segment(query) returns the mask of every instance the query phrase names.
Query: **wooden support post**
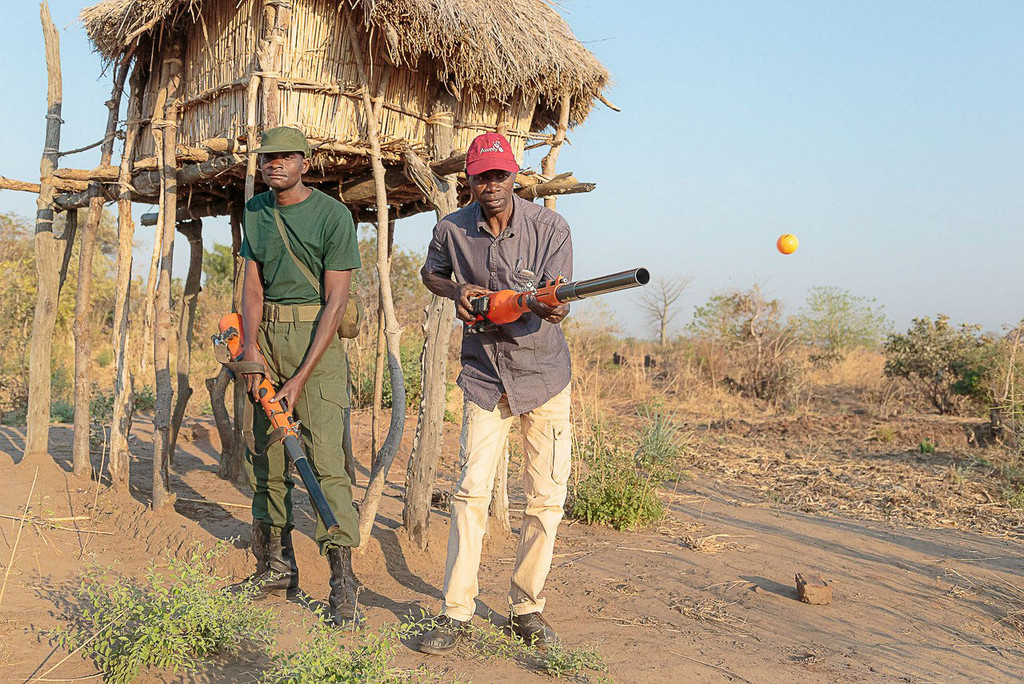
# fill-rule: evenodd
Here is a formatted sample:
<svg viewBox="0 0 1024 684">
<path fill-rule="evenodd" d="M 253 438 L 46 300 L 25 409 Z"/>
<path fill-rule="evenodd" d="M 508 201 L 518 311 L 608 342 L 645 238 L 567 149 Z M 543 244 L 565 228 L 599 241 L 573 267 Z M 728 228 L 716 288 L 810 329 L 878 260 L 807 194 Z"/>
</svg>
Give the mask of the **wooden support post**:
<svg viewBox="0 0 1024 684">
<path fill-rule="evenodd" d="M 406 497 L 403 512 L 403 526 L 410 539 L 422 550 L 427 547 L 430 505 L 437 465 L 441 451 L 446 400 L 447 360 L 455 308 L 454 300 L 433 296 L 427 306 L 423 328 L 425 337 L 420 359 L 422 388 L 416 432 L 406 474 Z M 454 176 L 443 179 L 417 166 L 417 158 L 406 157 L 407 174 L 421 189 L 434 208 L 438 220 L 457 209 L 457 186 Z M 431 124 L 429 142 L 431 153 L 436 160 L 448 158 L 453 154 L 454 139 L 451 121 L 456 99 L 443 87 L 436 98 L 431 120 L 444 122 Z"/>
<path fill-rule="evenodd" d="M 189 381 L 191 365 L 192 347 L 197 301 L 201 288 L 202 263 L 203 259 L 202 224 L 201 219 L 177 223 L 177 229 L 188 239 L 190 250 L 190 261 L 183 292 L 177 339 L 176 371 L 177 379 L 176 401 L 171 418 L 170 436 L 168 451 L 169 457 L 173 457 L 180 428 L 188 401 L 194 392 Z"/>
<path fill-rule="evenodd" d="M 81 236 L 74 325 L 75 357 L 73 459 L 73 472 L 80 477 L 91 476 L 90 445 L 91 417 L 90 413 L 91 393 L 91 349 L 92 279 L 96 237 L 103 212 L 104 201 L 99 190 L 99 183 L 95 181 L 93 190 L 95 194 L 90 201 L 86 222 Z M 123 90 L 131 60 L 131 54 L 127 54 L 116 68 L 111 98 L 107 101 L 108 115 L 104 138 L 101 147 L 101 166 L 110 166 Z"/>
<path fill-rule="evenodd" d="M 388 473 L 399 446 L 405 423 L 405 390 L 400 358 L 400 339 L 402 330 L 395 312 L 390 280 L 390 261 L 387 246 L 392 236 L 380 234 L 380 230 L 393 228 L 388 216 L 389 211 L 379 133 L 379 119 L 390 71 L 386 65 L 378 84 L 376 98 L 370 99 L 370 76 L 364 60 L 364 48 L 354 27 L 349 23 L 348 31 L 350 46 L 355 59 L 362 92 L 361 96 L 366 124 L 367 140 L 370 146 L 370 159 L 375 181 L 378 235 L 377 264 L 380 302 L 383 308 L 384 328 L 387 347 L 387 361 L 392 390 L 392 408 L 389 429 L 383 444 L 373 460 L 370 477 L 359 513 L 360 548 L 365 549 L 368 543 Z"/>
<path fill-rule="evenodd" d="M 132 176 L 132 163 L 142 115 L 142 101 L 145 70 L 145 60 L 137 60 L 130 81 L 130 94 L 127 108 L 125 137 L 118 175 L 118 245 L 112 346 L 115 352 L 114 400 L 109 454 L 109 467 L 114 488 L 127 493 L 129 486 L 130 458 L 128 443 L 134 407 L 134 379 L 131 373 L 128 355 L 130 295 L 133 257 L 132 252 L 135 228 L 132 213 L 130 180 Z"/>
<path fill-rule="evenodd" d="M 283 49 L 290 25 L 290 5 L 279 0 L 264 0 L 264 17 L 267 37 L 258 50 L 258 59 L 262 75 L 263 106 L 264 104 L 263 119 L 266 128 L 272 128 L 280 125 L 280 94 L 278 84 L 281 70 Z"/>
<path fill-rule="evenodd" d="M 153 356 L 156 390 L 156 403 L 154 413 L 153 465 L 153 508 L 157 509 L 173 501 L 169 488 L 170 434 L 173 389 L 171 379 L 169 350 L 170 342 L 171 284 L 174 234 L 177 205 L 176 148 L 178 107 L 176 102 L 181 81 L 181 44 L 175 41 L 170 48 L 168 57 L 164 60 L 161 90 L 166 109 L 154 111 L 154 137 L 158 138 L 157 150 L 163 153 L 160 206 L 161 220 L 156 230 L 161 236 L 160 270 L 154 305 L 153 338 Z"/>
<path fill-rule="evenodd" d="M 246 479 L 244 467 L 244 444 L 241 429 L 245 401 L 244 382 L 231 383 L 231 375 L 223 366 L 215 378 L 207 379 L 206 384 L 210 393 L 211 405 L 221 443 L 221 456 L 217 474 L 222 478 L 237 483 L 243 483 Z M 242 238 L 242 222 L 243 202 L 237 197 L 230 204 L 230 223 L 232 240 L 233 280 L 232 312 L 240 312 L 243 261 L 239 255 Z M 226 393 L 230 382 L 233 386 L 232 405 L 236 419 L 232 425 L 226 406 Z"/>
<path fill-rule="evenodd" d="M 556 162 L 567 132 L 569 118 L 571 98 L 569 94 L 565 94 L 562 99 L 559 112 L 559 119 L 554 137 L 551 144 L 549 151 L 542 160 L 541 173 L 550 178 L 555 176 Z M 556 207 L 556 198 L 552 196 L 547 196 L 544 201 L 545 207 L 553 211 Z"/>
<path fill-rule="evenodd" d="M 37 289 L 30 343 L 32 351 L 29 364 L 28 402 L 25 456 L 47 453 L 51 394 L 51 349 L 58 299 L 60 256 L 63 246 L 53 231 L 54 214 L 53 207 L 54 188 L 44 179 L 40 186 L 35 227 L 34 243 L 37 277 Z M 40 165 L 40 178 L 48 179 L 58 165 L 62 102 L 62 86 L 59 49 L 59 36 L 50 16 L 48 5 L 44 0 L 39 8 L 44 38 L 48 81 L 45 143 Z"/>
</svg>

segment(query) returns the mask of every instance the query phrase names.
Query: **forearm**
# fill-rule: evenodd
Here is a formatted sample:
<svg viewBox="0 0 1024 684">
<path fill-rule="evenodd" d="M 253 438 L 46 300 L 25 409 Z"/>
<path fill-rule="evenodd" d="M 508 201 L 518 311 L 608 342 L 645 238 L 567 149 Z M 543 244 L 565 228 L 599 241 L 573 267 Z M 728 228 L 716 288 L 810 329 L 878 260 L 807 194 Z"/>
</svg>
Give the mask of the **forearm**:
<svg viewBox="0 0 1024 684">
<path fill-rule="evenodd" d="M 450 299 L 457 299 L 458 295 L 458 284 L 450 278 L 445 278 L 439 275 L 421 270 L 421 278 L 423 283 L 428 290 L 437 296 Z"/>
</svg>

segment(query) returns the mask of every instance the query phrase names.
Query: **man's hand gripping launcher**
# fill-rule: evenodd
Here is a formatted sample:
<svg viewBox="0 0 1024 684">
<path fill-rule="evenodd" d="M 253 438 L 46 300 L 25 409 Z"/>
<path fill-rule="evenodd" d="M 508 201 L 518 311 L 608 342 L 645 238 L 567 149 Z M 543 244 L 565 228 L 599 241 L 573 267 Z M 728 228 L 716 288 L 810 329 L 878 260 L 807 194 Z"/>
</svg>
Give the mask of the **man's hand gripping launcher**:
<svg viewBox="0 0 1024 684">
<path fill-rule="evenodd" d="M 298 472 L 317 511 L 329 533 L 336 533 L 339 529 L 338 522 L 327 501 L 302 448 L 299 433 L 299 422 L 294 419 L 290 410 L 282 404 L 273 402 L 276 392 L 266 375 L 262 364 L 252 364 L 242 361 L 242 320 L 238 313 L 224 315 L 219 323 L 219 333 L 212 336 L 217 359 L 233 373 L 259 373 L 262 377 L 258 390 L 259 402 L 274 429 L 271 438 L 271 443 L 281 438 L 286 453 Z"/>
<path fill-rule="evenodd" d="M 528 291 L 500 290 L 471 300 L 472 312 L 476 317 L 473 322 L 466 321 L 466 333 L 484 332 L 496 329 L 498 325 L 514 322 L 530 310 L 526 300 L 529 295 L 535 295 L 537 300 L 552 307 L 580 299 L 644 285 L 650 281 L 650 275 L 647 269 L 643 267 L 587 280 L 568 282 L 560 275 L 553 282 L 543 283 L 541 287 Z"/>
</svg>

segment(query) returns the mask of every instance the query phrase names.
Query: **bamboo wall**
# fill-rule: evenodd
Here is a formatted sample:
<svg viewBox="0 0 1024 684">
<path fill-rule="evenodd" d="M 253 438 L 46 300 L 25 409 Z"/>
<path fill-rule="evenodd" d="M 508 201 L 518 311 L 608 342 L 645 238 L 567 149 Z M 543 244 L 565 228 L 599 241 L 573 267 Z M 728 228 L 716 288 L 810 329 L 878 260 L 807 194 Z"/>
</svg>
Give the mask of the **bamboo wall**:
<svg viewBox="0 0 1024 684">
<path fill-rule="evenodd" d="M 359 79 L 349 45 L 347 24 L 354 18 L 346 3 L 335 0 L 294 0 L 287 42 L 283 49 L 279 91 L 281 124 L 299 126 L 309 138 L 359 145 L 365 128 L 358 92 Z M 246 88 L 250 74 L 259 69 L 256 56 L 264 25 L 261 0 L 231 0 L 202 3 L 197 23 L 189 25 L 185 41 L 181 117 L 178 142 L 195 146 L 204 139 L 221 137 L 234 138 L 245 134 Z M 435 70 L 425 58 L 417 68 L 391 67 L 381 124 L 381 143 L 405 139 L 415 148 L 424 144 L 433 99 L 440 87 Z M 456 149 L 465 149 L 476 134 L 495 129 L 503 119 L 508 127 L 508 137 L 518 157 L 522 157 L 537 97 L 520 95 L 508 103 L 489 101 L 462 95 L 454 117 Z M 146 87 L 143 111 L 151 114 L 159 82 L 159 52 Z M 387 62 L 378 50 L 370 61 L 372 87 L 377 88 Z M 153 156 L 153 142 L 146 126 L 136 157 Z M 360 19 L 356 31 L 364 42 L 368 38 Z"/>
</svg>

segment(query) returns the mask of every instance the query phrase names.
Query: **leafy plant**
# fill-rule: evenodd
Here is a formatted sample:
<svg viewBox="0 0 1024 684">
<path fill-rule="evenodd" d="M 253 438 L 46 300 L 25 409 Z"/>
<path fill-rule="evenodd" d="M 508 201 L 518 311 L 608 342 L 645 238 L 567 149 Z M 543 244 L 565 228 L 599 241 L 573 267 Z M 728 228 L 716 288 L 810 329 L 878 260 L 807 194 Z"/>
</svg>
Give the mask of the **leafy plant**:
<svg viewBox="0 0 1024 684">
<path fill-rule="evenodd" d="M 852 349 L 859 346 L 875 347 L 881 342 L 889 324 L 879 305 L 872 299 L 855 296 L 846 291 L 833 287 L 815 287 L 810 289 L 806 303 L 794 320 L 797 331 L 814 350 L 810 360 L 818 365 L 827 366 L 842 360 Z"/>
<path fill-rule="evenodd" d="M 906 379 L 940 414 L 959 414 L 969 400 L 982 401 L 986 395 L 985 377 L 994 365 L 993 353 L 995 348 L 991 340 L 981 335 L 979 326 L 964 324 L 956 328 L 950 325 L 948 316 L 940 315 L 933 320 L 929 318 L 915 318 L 906 334 L 890 334 L 884 346 L 886 359 L 884 371 L 887 376 Z"/>
<path fill-rule="evenodd" d="M 314 623 L 296 651 L 278 653 L 271 656 L 272 667 L 263 674 L 262 682 L 278 684 L 317 684 L 323 682 L 420 682 L 435 679 L 430 673 L 422 668 L 411 672 L 399 670 L 390 665 L 398 641 L 415 635 L 423 631 L 423 626 L 415 623 L 402 623 L 386 626 L 373 632 L 363 633 L 353 639 L 349 639 L 349 633 L 340 631 L 322 619 Z"/>
<path fill-rule="evenodd" d="M 668 468 L 674 467 L 686 448 L 687 436 L 673 414 L 667 413 L 660 408 L 646 409 L 641 413 L 643 424 L 637 458 L 641 465 L 649 467 L 654 466 Z"/>
<path fill-rule="evenodd" d="M 768 299 L 756 284 L 746 291 L 736 291 L 713 296 L 702 306 L 696 308 L 691 326 L 698 344 L 709 348 L 717 346 L 726 352 L 727 365 L 723 382 L 749 395 L 777 404 L 790 398 L 798 379 L 797 368 L 790 357 L 796 338 L 792 326 L 782 320 L 782 303 L 776 299 Z"/>
<path fill-rule="evenodd" d="M 151 410 L 155 408 L 156 399 L 153 387 L 150 385 L 145 385 L 140 388 L 136 389 L 134 399 L 134 409 L 137 411 Z"/>
<path fill-rule="evenodd" d="M 931 454 L 935 452 L 936 448 L 935 442 L 929 439 L 925 439 L 919 443 L 919 449 L 920 453 L 925 454 Z"/>
<path fill-rule="evenodd" d="M 74 419 L 74 406 L 69 402 L 62 400 L 56 400 L 51 403 L 50 416 L 51 422 L 64 423 L 71 423 Z"/>
<path fill-rule="evenodd" d="M 573 676 L 574 677 L 585 676 L 587 671 L 606 673 L 608 668 L 597 648 L 587 647 L 576 649 L 570 649 L 560 645 L 552 645 L 547 648 L 544 658 L 544 668 L 546 673 L 553 677 Z"/>
<path fill-rule="evenodd" d="M 185 559 L 167 558 L 166 574 L 161 573 L 152 564 L 143 580 L 138 581 L 98 568 L 88 570 L 74 593 L 74 604 L 68 612 L 73 624 L 54 633 L 57 643 L 68 649 L 80 648 L 83 654 L 93 659 L 109 682 L 130 682 L 144 667 L 195 670 L 203 659 L 215 653 L 238 650 L 245 643 L 268 644 L 271 634 L 271 612 L 223 592 L 219 586 L 226 580 L 213 569 L 213 560 L 227 552 L 228 545 L 222 542 L 208 551 L 197 543 Z"/>
</svg>

